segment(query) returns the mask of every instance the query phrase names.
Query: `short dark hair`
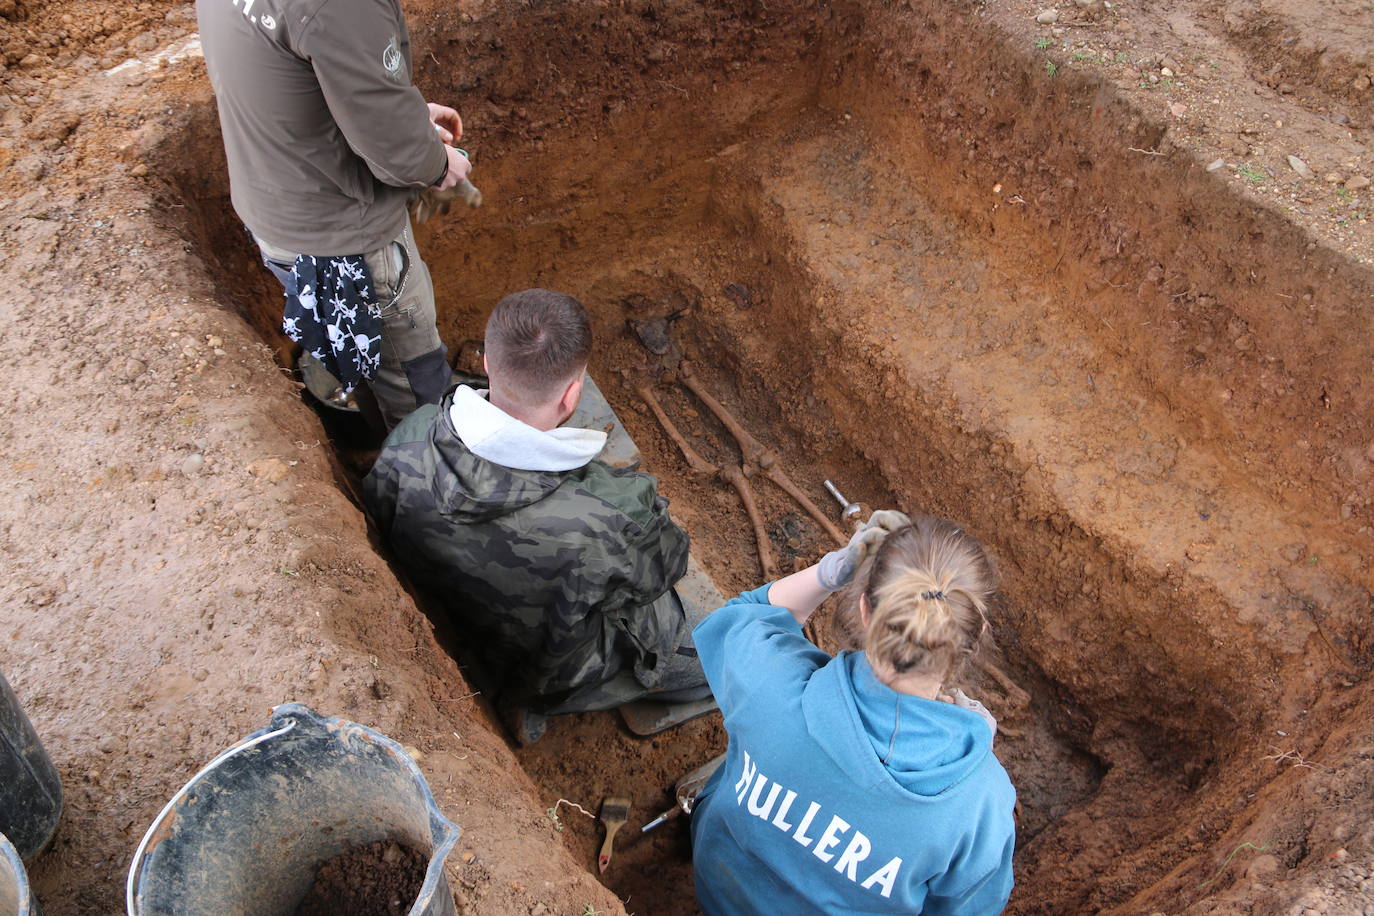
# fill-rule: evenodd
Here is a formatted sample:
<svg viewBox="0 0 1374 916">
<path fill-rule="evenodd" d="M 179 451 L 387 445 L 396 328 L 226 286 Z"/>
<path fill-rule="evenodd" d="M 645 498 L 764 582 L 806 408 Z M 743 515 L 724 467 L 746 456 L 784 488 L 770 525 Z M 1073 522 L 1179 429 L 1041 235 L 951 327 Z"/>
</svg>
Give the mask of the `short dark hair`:
<svg viewBox="0 0 1374 916">
<path fill-rule="evenodd" d="M 485 333 L 485 353 L 493 386 L 499 389 L 502 395 L 524 404 L 540 403 L 556 395 L 559 388 L 580 375 L 587 365 L 592 345 L 592 333 L 588 312 L 573 295 L 535 288 L 508 295 L 497 304 L 487 322 Z"/>
</svg>

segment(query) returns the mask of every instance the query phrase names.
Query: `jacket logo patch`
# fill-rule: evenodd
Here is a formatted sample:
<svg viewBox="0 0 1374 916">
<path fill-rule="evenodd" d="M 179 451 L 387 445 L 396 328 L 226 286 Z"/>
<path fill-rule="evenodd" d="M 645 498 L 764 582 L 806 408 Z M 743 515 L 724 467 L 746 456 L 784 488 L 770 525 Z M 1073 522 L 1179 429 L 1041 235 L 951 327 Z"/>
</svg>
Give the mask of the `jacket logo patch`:
<svg viewBox="0 0 1374 916">
<path fill-rule="evenodd" d="M 400 80 L 403 60 L 397 40 L 394 36 L 382 53 L 382 65 L 389 76 L 394 79 Z"/>
</svg>

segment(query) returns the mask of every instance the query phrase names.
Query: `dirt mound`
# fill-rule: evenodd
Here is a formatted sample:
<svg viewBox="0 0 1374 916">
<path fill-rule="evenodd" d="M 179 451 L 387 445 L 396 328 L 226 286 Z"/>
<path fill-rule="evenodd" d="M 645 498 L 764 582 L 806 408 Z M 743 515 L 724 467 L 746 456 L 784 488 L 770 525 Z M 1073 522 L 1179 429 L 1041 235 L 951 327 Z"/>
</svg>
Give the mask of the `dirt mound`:
<svg viewBox="0 0 1374 916">
<path fill-rule="evenodd" d="M 968 685 L 1010 729 L 998 745 L 1023 802 L 1014 911 L 1360 912 L 1374 856 L 1374 745 L 1369 742 L 1374 468 L 1368 341 L 1374 338 L 1367 189 L 1349 181 L 1371 171 L 1358 58 L 1369 24 L 1353 6 L 1324 59 L 1317 5 L 1064 5 L 1048 23 L 1033 4 L 657 2 L 549 7 L 496 1 L 409 9 L 423 88 L 462 109 L 487 206 L 424 232 L 446 340 L 456 349 L 502 294 L 535 284 L 570 290 L 593 308 L 597 375 L 722 588 L 757 585 L 753 539 L 732 490 L 689 473 L 633 390 L 647 381 L 708 461 L 734 455 L 728 435 L 680 386 L 659 377 L 625 324 L 688 307 L 674 333 L 703 378 L 819 502 L 825 477 L 860 501 L 949 515 L 987 541 L 1004 569 L 992 673 L 974 672 Z M 718 716 L 646 742 L 627 736 L 610 713 L 553 720 L 546 739 L 514 757 L 368 535 L 354 489 L 367 453 L 329 438 L 288 377 L 278 291 L 256 262 L 229 208 L 212 101 L 192 45 L 157 5 L 135 10 L 155 49 L 105 71 L 96 65 L 129 35 L 42 39 L 37 61 L 8 61 L 12 43 L 60 33 L 65 5 L 5 9 L 1 227 L 11 300 L 3 365 L 14 389 L 0 415 L 14 485 L 0 497 L 0 545 L 16 571 L 0 593 L 0 661 L 62 769 L 70 805 L 56 848 L 32 870 L 46 909 L 55 913 L 117 910 L 119 870 L 159 805 L 215 751 L 261 725 L 267 705 L 292 698 L 369 723 L 416 747 L 443 809 L 465 829 L 449 878 L 472 913 L 615 910 L 614 897 L 589 877 L 600 835 L 590 812 L 603 795 L 632 795 L 635 808 L 606 881 L 632 912 L 693 912 L 684 823 L 633 832 L 668 803 L 667 786 L 723 746 Z M 779 490 L 757 486 L 775 555 L 800 565 L 827 549 L 826 538 Z"/>
<path fill-rule="evenodd" d="M 295 911 L 295 916 L 335 916 L 346 913 L 352 916 L 400 916 L 409 912 L 424 883 L 427 867 L 426 858 L 415 850 L 392 841 L 380 841 L 343 852 L 321 864 L 314 883 Z"/>
</svg>

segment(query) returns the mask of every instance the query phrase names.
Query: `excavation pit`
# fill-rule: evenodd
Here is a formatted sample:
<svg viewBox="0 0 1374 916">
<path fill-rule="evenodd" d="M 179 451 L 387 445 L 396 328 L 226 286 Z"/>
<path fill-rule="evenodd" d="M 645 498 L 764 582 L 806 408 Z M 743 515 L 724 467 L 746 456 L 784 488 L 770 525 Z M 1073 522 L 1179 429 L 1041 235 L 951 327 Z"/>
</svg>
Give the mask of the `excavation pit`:
<svg viewBox="0 0 1374 916">
<path fill-rule="evenodd" d="M 1022 712 L 998 679 L 973 669 L 968 684 L 1014 732 L 997 743 L 1021 799 L 1015 913 L 1206 907 L 1207 895 L 1244 886 L 1247 875 L 1218 868 L 1243 841 L 1278 850 L 1276 868 L 1317 868 L 1335 844 L 1279 819 L 1274 755 L 1343 731 L 1341 714 L 1372 660 L 1361 617 L 1369 607 L 1365 504 L 1347 495 L 1367 466 L 1311 458 L 1360 451 L 1364 425 L 1339 422 L 1287 436 L 1304 396 L 1284 375 L 1322 354 L 1322 396 L 1352 398 L 1367 390 L 1338 308 L 1290 319 L 1254 300 L 1257 286 L 1331 305 L 1368 280 L 1324 251 L 1309 256 L 1269 214 L 1240 207 L 1196 169 L 1169 175 L 1121 149 L 1155 150 L 1165 132 L 1090 83 L 1030 77 L 1003 36 L 951 10 L 889 5 L 639 4 L 551 10 L 536 5 L 460 22 L 453 10 L 422 6 L 410 12 L 425 93 L 462 109 L 486 207 L 421 228 L 420 243 L 435 279 L 441 333 L 452 349 L 478 335 L 487 310 L 505 293 L 537 284 L 572 292 L 592 309 L 598 340 L 592 370 L 639 445 L 703 562 L 728 594 L 760 582 L 751 535 L 733 492 L 691 475 L 634 392 L 653 366 L 626 323 L 688 308 L 675 336 L 708 387 L 769 445 L 818 503 L 827 477 L 864 504 L 925 511 L 957 520 L 990 546 L 1005 579 L 988 658 L 1032 696 Z M 634 797 L 631 829 L 668 806 L 671 781 L 724 747 L 716 716 L 647 741 L 628 736 L 611 713 L 555 719 L 545 740 L 517 754 L 579 862 L 593 862 L 599 830 L 559 798 L 592 808 L 606 794 Z M 202 92 L 156 160 L 185 210 L 169 209 L 217 287 L 287 367 L 291 356 L 277 329 L 281 295 L 231 215 L 212 101 Z M 693 912 L 683 823 L 621 846 L 606 882 L 634 912 Z M 813 559 L 828 547 L 820 531 L 775 489 L 758 487 L 774 548 L 785 564 Z M 735 454 L 725 431 L 678 386 L 659 385 L 665 407 L 709 461 Z M 351 494 L 372 455 L 340 437 L 337 485 Z M 305 409 L 279 421 L 307 439 L 320 429 Z M 1151 231 L 1159 224 L 1183 227 L 1181 242 Z"/>
</svg>

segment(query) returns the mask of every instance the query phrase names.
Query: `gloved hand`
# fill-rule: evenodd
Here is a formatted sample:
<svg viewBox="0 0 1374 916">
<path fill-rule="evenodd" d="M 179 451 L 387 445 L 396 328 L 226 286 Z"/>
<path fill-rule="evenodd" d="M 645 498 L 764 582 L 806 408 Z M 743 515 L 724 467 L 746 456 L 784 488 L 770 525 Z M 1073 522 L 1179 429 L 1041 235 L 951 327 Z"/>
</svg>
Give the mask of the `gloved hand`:
<svg viewBox="0 0 1374 916">
<path fill-rule="evenodd" d="M 997 723 L 995 717 L 979 702 L 969 697 L 957 688 L 955 688 L 941 695 L 940 699 L 973 712 L 981 717 L 989 726 L 995 738 L 997 732 Z"/>
<path fill-rule="evenodd" d="M 891 532 L 910 525 L 911 521 L 905 514 L 894 510 L 878 510 L 869 519 L 851 538 L 847 546 L 826 554 L 817 565 L 818 578 L 822 587 L 830 591 L 836 591 L 849 584 L 859 566 L 882 542 Z"/>
</svg>

